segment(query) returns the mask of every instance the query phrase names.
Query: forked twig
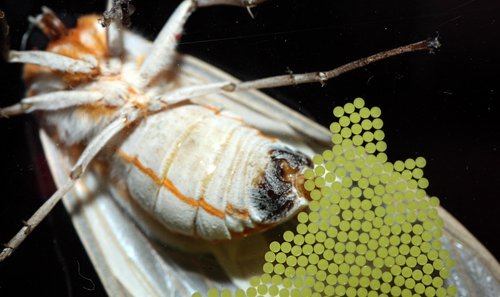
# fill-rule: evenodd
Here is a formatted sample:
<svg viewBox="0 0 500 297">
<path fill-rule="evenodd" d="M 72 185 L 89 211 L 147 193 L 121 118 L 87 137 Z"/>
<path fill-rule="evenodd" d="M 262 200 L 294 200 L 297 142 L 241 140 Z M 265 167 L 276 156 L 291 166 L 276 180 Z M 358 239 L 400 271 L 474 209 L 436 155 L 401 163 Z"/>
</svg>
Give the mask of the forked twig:
<svg viewBox="0 0 500 297">
<path fill-rule="evenodd" d="M 355 69 L 363 67 L 374 62 L 405 53 L 421 50 L 428 50 L 432 52 L 441 46 L 437 38 L 422 41 L 408 45 L 396 48 L 366 57 L 325 72 L 313 72 L 301 74 L 289 74 L 250 81 L 238 83 L 230 82 L 218 82 L 209 84 L 183 87 L 178 89 L 173 92 L 158 98 L 160 100 L 167 104 L 195 97 L 218 93 L 243 91 L 300 84 L 304 83 L 317 82 L 324 84 L 325 81 Z M 289 111 L 285 114 L 282 114 L 274 112 L 270 113 L 265 107 L 260 107 L 257 105 L 250 105 L 246 102 L 241 101 L 239 103 L 251 108 L 276 120 L 286 123 L 291 127 L 298 131 L 302 131 L 300 124 L 302 122 L 297 120 L 296 111 Z M 312 130 L 307 133 L 321 139 L 321 133 L 317 135 Z M 265 102 L 273 105 L 279 103 Z"/>
<path fill-rule="evenodd" d="M 188 86 L 180 88 L 159 99 L 165 101 L 166 104 L 176 101 L 184 100 L 189 98 L 217 93 L 244 91 L 258 89 L 287 86 L 315 82 L 320 82 L 321 84 L 330 79 L 350 71 L 366 66 L 371 63 L 385 59 L 394 56 L 410 52 L 421 50 L 428 50 L 432 53 L 436 49 L 441 46 L 437 38 L 422 41 L 375 54 L 341 66 L 329 71 L 323 72 L 312 72 L 300 74 L 288 74 L 238 83 L 230 82 L 219 82 L 208 84 L 193 86 Z M 196 93 L 188 90 L 196 88 Z"/>
<path fill-rule="evenodd" d="M 329 71 L 323 72 L 313 72 L 301 74 L 289 74 L 280 76 L 276 76 L 252 81 L 244 82 L 235 85 L 234 91 L 242 91 L 254 89 L 268 88 L 275 87 L 293 85 L 312 82 L 319 82 L 323 84 L 325 81 L 358 68 L 364 67 L 371 63 L 385 59 L 394 56 L 410 52 L 421 50 L 428 50 L 432 53 L 436 49 L 441 46 L 436 36 L 436 38 L 419 42 L 378 53 L 341 66 Z"/>
</svg>

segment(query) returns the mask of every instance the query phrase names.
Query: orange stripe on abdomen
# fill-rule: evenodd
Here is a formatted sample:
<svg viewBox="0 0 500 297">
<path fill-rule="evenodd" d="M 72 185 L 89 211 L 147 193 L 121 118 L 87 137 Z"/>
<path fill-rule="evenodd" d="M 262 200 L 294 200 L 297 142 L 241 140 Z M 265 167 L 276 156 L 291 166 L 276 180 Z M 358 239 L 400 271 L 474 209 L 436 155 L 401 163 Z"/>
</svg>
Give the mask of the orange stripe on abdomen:
<svg viewBox="0 0 500 297">
<path fill-rule="evenodd" d="M 259 133 L 257 136 L 257 137 L 261 137 L 262 138 L 267 139 L 273 142 L 277 142 L 277 139 L 269 137 Z"/>
<path fill-rule="evenodd" d="M 201 208 L 211 215 L 221 218 L 225 218 L 225 213 L 212 205 L 206 202 L 203 198 L 199 201 L 194 198 L 183 195 L 170 179 L 165 178 L 162 184 L 160 179 L 152 169 L 144 166 L 138 159 L 137 157 L 132 157 L 120 150 L 118 154 L 120 158 L 126 162 L 133 165 L 139 169 L 143 173 L 150 177 L 158 186 L 162 185 L 163 187 L 167 189 L 173 194 L 181 201 L 195 208 L 201 206 Z"/>
<path fill-rule="evenodd" d="M 195 208 L 199 206 L 200 204 L 197 200 L 191 197 L 188 197 L 182 194 L 173 183 L 170 179 L 166 178 L 165 177 L 163 184 L 163 186 L 175 195 L 178 199 L 187 204 Z"/>
<path fill-rule="evenodd" d="M 119 152 L 119 156 L 126 162 L 135 166 L 142 172 L 148 176 L 159 186 L 161 185 L 161 182 L 159 178 L 156 174 L 151 168 L 145 167 L 145 166 L 141 164 L 137 157 L 132 157 L 126 154 L 121 150 Z"/>
<path fill-rule="evenodd" d="M 247 209 L 240 209 L 228 202 L 226 207 L 225 212 L 231 215 L 236 216 L 242 219 L 247 219 L 250 217 Z"/>
<path fill-rule="evenodd" d="M 225 213 L 224 212 L 209 204 L 202 198 L 200 201 L 200 205 L 205 211 L 211 215 L 221 218 L 223 218 L 225 217 Z"/>
<path fill-rule="evenodd" d="M 230 116 L 224 114 L 216 113 L 216 117 L 217 116 L 229 119 L 242 123 L 245 122 L 242 119 Z"/>
<path fill-rule="evenodd" d="M 216 114 L 219 110 L 220 109 L 211 106 L 205 105 L 198 105 L 204 108 L 215 112 Z"/>
</svg>

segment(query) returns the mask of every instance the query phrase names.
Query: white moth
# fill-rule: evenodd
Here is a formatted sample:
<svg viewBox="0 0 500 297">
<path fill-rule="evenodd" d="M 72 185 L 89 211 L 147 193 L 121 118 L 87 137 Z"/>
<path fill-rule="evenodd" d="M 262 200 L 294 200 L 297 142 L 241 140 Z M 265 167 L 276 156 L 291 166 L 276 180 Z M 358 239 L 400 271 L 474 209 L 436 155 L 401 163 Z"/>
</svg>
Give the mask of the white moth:
<svg viewBox="0 0 500 297">
<path fill-rule="evenodd" d="M 109 294 L 154 295 L 188 296 L 204 289 L 202 280 L 179 281 L 187 278 L 186 271 L 177 269 L 178 260 L 141 235 L 120 208 L 126 209 L 128 214 L 136 217 L 141 229 L 153 237 L 170 242 L 174 240 L 183 247 L 194 249 L 192 240 L 166 232 L 162 225 L 181 234 L 196 235 L 209 239 L 229 239 L 235 234 L 255 229 L 262 223 L 273 224 L 296 213 L 306 202 L 300 187 L 300 174 L 308 165 L 307 158 L 281 144 L 259 136 L 259 132 L 242 125 L 240 118 L 250 127 L 257 127 L 269 137 L 290 141 L 295 147 L 310 155 L 314 150 L 300 143 L 298 134 L 289 126 L 296 119 L 295 130 L 310 133 L 317 128 L 316 141 L 325 143 L 329 137 L 329 132 L 280 106 L 275 107 L 273 102 L 260 93 L 237 94 L 225 92 L 240 87 L 236 80 L 197 60 L 174 53 L 175 39 L 194 4 L 190 1 L 184 1 L 153 45 L 128 32 L 108 30 L 109 62 L 86 54 L 72 60 L 36 53 L 26 56 L 20 52 L 11 52 L 11 61 L 31 62 L 69 73 L 65 79 L 74 82 L 99 67 L 104 79 L 80 83 L 81 91 L 64 92 L 67 87 L 58 75 L 47 69 L 37 73 L 30 94 L 40 96 L 26 99 L 12 109 L 4 109 L 4 114 L 36 110 L 59 110 L 46 113 L 47 126 L 40 134 L 56 180 L 63 189 L 69 189 L 74 182 L 64 184 L 70 171 L 76 178 L 99 150 L 101 155 L 65 198 L 66 205 L 74 215 L 73 219 L 106 285 Z M 293 205 L 284 211 L 272 212 L 280 207 L 265 209 L 250 200 L 230 200 L 236 197 L 245 197 L 261 188 L 255 178 L 262 174 L 274 177 L 277 168 L 293 171 L 288 176 L 276 178 L 299 186 L 285 189 L 293 198 L 282 198 Z M 214 246 L 214 253 L 221 255 L 249 243 L 242 241 Z M 228 172 L 240 177 L 232 184 L 216 174 L 228 176 Z M 204 189 L 196 185 L 207 180 L 220 182 Z M 203 143 L 191 151 L 178 149 L 189 146 L 189 142 Z M 155 195 L 166 199 L 154 204 L 146 197 Z M 91 24 L 100 35 L 105 33 L 93 18 Z M 257 112 L 241 103 L 246 100 L 256 105 Z M 254 237 L 252 245 L 257 248 L 262 237 Z M 218 154 L 223 146 L 230 148 L 227 154 Z M 249 142 L 238 142 L 231 137 L 247 138 Z M 118 207 L 108 196 L 120 198 Z M 179 139 L 189 129 L 193 130 L 192 135 Z M 169 134 L 157 133 L 168 125 Z M 227 271 L 235 270 L 237 265 L 228 264 Z M 202 120 L 206 120 L 202 129 L 195 130 Z M 189 115 L 175 113 L 182 110 L 190 110 Z M 80 153 L 83 159 L 72 166 Z M 86 103 L 86 109 L 75 107 Z M 90 152 L 80 152 L 90 146 Z M 237 160 L 244 156 L 250 160 Z M 150 218 L 151 212 L 158 220 Z M 234 275 L 245 273 L 233 271 Z M 37 84 L 38 77 L 44 80 Z M 50 96 L 40 95 L 49 92 Z M 234 166 L 244 164 L 252 166 Z"/>
<path fill-rule="evenodd" d="M 304 155 L 244 124 L 242 119 L 208 101 L 199 103 L 200 97 L 206 94 L 221 92 L 223 88 L 233 86 L 225 82 L 206 85 L 185 86 L 174 78 L 177 66 L 171 58 L 173 46 L 185 20 L 195 6 L 193 2 L 185 1 L 160 36 L 160 43 L 154 45 L 149 54 L 147 41 L 124 33 L 117 42 L 118 49 L 99 48 L 112 35 L 99 25 L 97 16 L 82 17 L 74 31 L 66 40 L 63 36 L 47 50 L 60 55 L 70 52 L 74 60 L 54 55 L 11 51 L 11 61 L 18 59 L 25 61 L 24 54 L 34 57 L 34 63 L 50 66 L 52 70 L 47 71 L 36 66 L 28 81 L 34 80 L 27 92 L 33 97 L 22 100 L 20 107 L 29 112 L 36 110 L 57 110 L 44 113 L 52 138 L 69 148 L 87 147 L 89 157 L 83 151 L 81 159 L 90 158 L 98 152 L 109 157 L 106 162 L 108 167 L 98 174 L 110 177 L 113 191 L 119 192 L 139 203 L 136 207 L 141 207 L 171 231 L 211 240 L 226 240 L 246 235 L 273 225 L 292 216 L 307 205 L 306 192 L 302 189 L 303 179 L 301 175 L 305 169 L 312 167 L 312 162 Z M 38 77 L 54 76 L 53 80 L 40 85 Z M 114 51 L 118 52 L 115 60 L 107 58 Z M 60 76 L 53 72 L 54 68 L 64 73 Z M 82 169 L 75 167 L 75 178 Z M 87 161 L 78 162 L 84 168 Z"/>
<path fill-rule="evenodd" d="M 9 61 L 29 63 L 25 77 L 29 83 L 28 92 L 30 96 L 16 105 L 2 109 L 2 114 L 6 116 L 22 112 L 44 111 L 45 130 L 65 148 L 83 152 L 74 154 L 76 164 L 71 174 L 71 180 L 77 180 L 97 153 L 106 156 L 106 168 L 97 174 L 111 177 L 112 190 L 132 199 L 153 217 L 171 231 L 210 240 L 225 240 L 255 232 L 246 229 L 262 230 L 292 216 L 307 205 L 302 176 L 304 169 L 312 167 L 312 160 L 275 139 L 263 135 L 254 127 L 246 126 L 240 118 L 218 105 L 220 101 L 201 96 L 209 94 L 234 91 L 236 85 L 230 82 L 196 84 L 196 77 L 190 77 L 191 85 L 175 77 L 178 63 L 173 55 L 176 39 L 189 15 L 200 4 L 185 0 L 176 11 L 151 49 L 148 42 L 130 33 L 117 30 L 118 20 L 106 30 L 99 24 L 97 16 L 81 17 L 76 28 L 65 36 L 58 36 L 45 52 L 29 51 L 9 51 Z M 44 7 L 44 13 L 32 21 L 43 29 L 60 26 L 52 12 Z M 73 187 L 74 181 L 69 181 L 63 188 Z"/>
</svg>

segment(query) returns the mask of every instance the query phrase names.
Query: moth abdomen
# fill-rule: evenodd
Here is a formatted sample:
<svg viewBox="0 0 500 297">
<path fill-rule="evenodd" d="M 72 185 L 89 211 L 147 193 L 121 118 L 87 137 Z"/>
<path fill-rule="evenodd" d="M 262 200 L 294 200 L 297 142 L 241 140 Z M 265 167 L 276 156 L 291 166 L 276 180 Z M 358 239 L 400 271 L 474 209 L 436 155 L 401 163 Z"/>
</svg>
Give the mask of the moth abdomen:
<svg viewBox="0 0 500 297">
<path fill-rule="evenodd" d="M 309 158 L 267 137 L 260 135 L 260 131 L 247 127 L 239 119 L 220 116 L 217 110 L 194 104 L 180 106 L 148 117 L 131 132 L 120 146 L 116 161 L 125 164 L 128 169 L 121 173 L 129 188 L 131 196 L 171 231 L 212 240 L 223 240 L 232 239 L 238 233 L 246 233 L 248 228 L 264 229 L 287 219 L 307 205 L 307 200 L 298 183 L 305 169 L 311 168 L 312 163 Z M 254 193 L 263 190 L 273 194 L 265 196 L 272 198 L 267 207 L 253 203 Z M 263 215 L 264 208 L 268 210 L 267 214 Z"/>
</svg>

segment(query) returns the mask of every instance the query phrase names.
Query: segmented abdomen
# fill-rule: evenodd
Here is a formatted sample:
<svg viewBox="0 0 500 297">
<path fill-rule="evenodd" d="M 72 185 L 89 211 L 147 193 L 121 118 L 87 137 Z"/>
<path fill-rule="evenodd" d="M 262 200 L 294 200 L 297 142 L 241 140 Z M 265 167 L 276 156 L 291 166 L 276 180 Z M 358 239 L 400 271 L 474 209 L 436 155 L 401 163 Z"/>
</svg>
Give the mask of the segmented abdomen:
<svg viewBox="0 0 500 297">
<path fill-rule="evenodd" d="M 216 110 L 189 103 L 146 117 L 121 144 L 117 154 L 117 161 L 126 164 L 126 172 L 121 173 L 126 182 L 131 196 L 168 228 L 173 231 L 188 235 L 197 235 L 209 239 L 231 239 L 231 233 L 243 232 L 245 228 L 255 228 L 256 224 L 252 221 L 248 203 L 249 187 L 257 184 L 259 176 L 264 172 L 273 140 L 260 135 L 257 130 L 243 125 L 241 120 L 220 114 Z"/>
</svg>

